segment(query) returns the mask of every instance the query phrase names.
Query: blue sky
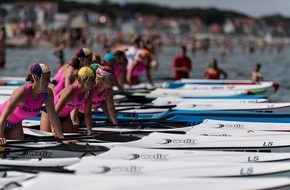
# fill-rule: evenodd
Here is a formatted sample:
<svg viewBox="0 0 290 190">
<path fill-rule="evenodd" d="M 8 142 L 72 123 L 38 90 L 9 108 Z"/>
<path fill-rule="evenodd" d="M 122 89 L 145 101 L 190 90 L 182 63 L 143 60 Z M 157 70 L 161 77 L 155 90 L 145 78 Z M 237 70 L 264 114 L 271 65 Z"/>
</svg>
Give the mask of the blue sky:
<svg viewBox="0 0 290 190">
<path fill-rule="evenodd" d="M 108 1 L 122 4 L 126 2 L 147 2 L 174 7 L 198 7 L 205 8 L 214 7 L 220 9 L 229 10 L 233 10 L 241 12 L 254 17 L 259 17 L 265 15 L 278 13 L 288 17 L 290 17 L 290 0 L 110 0 Z M 101 0 L 75 0 L 73 1 L 88 2 L 98 2 Z"/>
</svg>

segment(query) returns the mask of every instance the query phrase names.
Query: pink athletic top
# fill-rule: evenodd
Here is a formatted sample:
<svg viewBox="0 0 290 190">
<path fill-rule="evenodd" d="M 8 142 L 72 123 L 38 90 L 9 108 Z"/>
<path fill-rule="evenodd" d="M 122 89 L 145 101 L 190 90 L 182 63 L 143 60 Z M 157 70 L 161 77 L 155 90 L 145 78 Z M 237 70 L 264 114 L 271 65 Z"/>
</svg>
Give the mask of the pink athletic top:
<svg viewBox="0 0 290 190">
<path fill-rule="evenodd" d="M 86 101 L 88 97 L 89 91 L 86 91 L 84 95 L 81 99 L 82 100 L 78 100 L 78 84 L 76 83 L 73 84 L 73 89 L 74 91 L 73 98 L 66 104 L 62 110 L 58 113 L 60 117 L 63 117 L 68 116 L 73 109 L 78 108 L 85 104 Z M 60 96 L 58 93 L 54 98 L 54 105 L 56 105 L 59 100 Z"/>
<path fill-rule="evenodd" d="M 107 93 L 107 90 L 102 91 L 99 95 L 98 92 L 98 88 L 96 85 L 93 90 L 92 103 L 92 109 L 98 108 L 101 104 L 103 100 L 104 100 Z M 85 105 L 83 105 L 78 109 L 82 112 L 84 112 L 85 108 Z"/>
<path fill-rule="evenodd" d="M 58 69 L 57 73 L 55 74 L 57 75 L 55 75 L 53 80 L 57 82 L 58 83 L 59 82 L 62 77 L 63 79 L 62 74 L 63 71 L 62 68 Z"/>
<path fill-rule="evenodd" d="M 137 64 L 132 73 L 131 77 L 134 78 L 138 78 L 139 76 L 146 67 L 146 65 L 139 60 L 138 60 Z"/>
<path fill-rule="evenodd" d="M 56 79 L 57 83 L 53 90 L 54 94 L 58 94 L 61 90 L 65 88 L 65 79 L 62 75 L 62 72 L 57 72 L 57 74 L 56 76 L 58 76 L 58 82 Z M 58 75 L 58 73 L 59 73 L 61 74 Z"/>
<path fill-rule="evenodd" d="M 25 84 L 25 89 L 26 99 L 24 103 L 17 105 L 17 106 L 13 112 L 9 117 L 7 121 L 7 123 L 6 127 L 8 127 L 7 125 L 10 125 L 10 127 L 19 123 L 23 120 L 27 118 L 34 117 L 38 115 L 45 100 L 45 93 L 48 93 L 46 92 L 41 92 L 37 100 L 33 100 L 31 91 L 30 86 L 30 84 Z M 6 101 L 0 105 L 0 112 L 1 114 L 3 110 L 7 103 L 7 101 Z"/>
<path fill-rule="evenodd" d="M 113 66 L 114 70 L 114 74 L 117 79 L 119 77 L 121 73 L 121 69 L 122 67 L 121 63 L 115 63 Z"/>
<path fill-rule="evenodd" d="M 219 75 L 218 71 L 209 71 L 211 70 L 208 71 L 205 73 L 206 79 L 219 79 Z"/>
</svg>

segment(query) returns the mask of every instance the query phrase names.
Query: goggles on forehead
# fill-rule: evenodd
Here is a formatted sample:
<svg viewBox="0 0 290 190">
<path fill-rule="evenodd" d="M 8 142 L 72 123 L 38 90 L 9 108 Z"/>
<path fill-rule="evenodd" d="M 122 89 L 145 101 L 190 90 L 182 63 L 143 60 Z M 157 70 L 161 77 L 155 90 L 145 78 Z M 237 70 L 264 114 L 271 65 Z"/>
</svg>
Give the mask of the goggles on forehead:
<svg viewBox="0 0 290 190">
<path fill-rule="evenodd" d="M 106 76 L 101 76 L 104 78 L 112 78 L 112 75 L 104 75 Z"/>
<path fill-rule="evenodd" d="M 103 75 L 103 76 L 101 75 L 97 75 L 98 78 L 112 78 L 114 76 L 112 75 Z"/>
</svg>

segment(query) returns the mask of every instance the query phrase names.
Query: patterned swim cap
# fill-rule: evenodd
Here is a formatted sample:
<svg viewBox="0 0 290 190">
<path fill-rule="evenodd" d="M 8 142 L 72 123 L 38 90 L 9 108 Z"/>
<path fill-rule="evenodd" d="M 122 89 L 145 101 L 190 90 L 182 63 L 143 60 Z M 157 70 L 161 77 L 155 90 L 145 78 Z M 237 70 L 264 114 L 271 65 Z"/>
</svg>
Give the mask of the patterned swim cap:
<svg viewBox="0 0 290 190">
<path fill-rule="evenodd" d="M 108 66 L 102 66 L 98 67 L 98 68 L 96 72 L 96 75 L 99 76 L 109 76 L 113 74 L 113 70 Z"/>
<path fill-rule="evenodd" d="M 103 59 L 107 62 L 111 61 L 115 61 L 115 55 L 111 53 L 106 53 Z"/>
<path fill-rule="evenodd" d="M 97 70 L 100 66 L 99 64 L 95 63 L 94 63 L 89 66 L 96 72 Z"/>
<path fill-rule="evenodd" d="M 93 53 L 88 49 L 86 48 L 82 48 L 80 49 L 76 52 L 76 56 L 80 58 L 81 57 L 85 57 Z"/>
<path fill-rule="evenodd" d="M 33 65 L 30 67 L 30 74 L 34 75 L 41 76 L 41 74 L 47 73 L 51 71 L 50 70 L 47 65 L 46 65 L 43 63 L 37 63 Z"/>
<path fill-rule="evenodd" d="M 94 77 L 95 75 L 95 74 L 92 68 L 87 66 L 85 66 L 81 68 L 78 72 L 78 76 L 83 77 Z"/>
<path fill-rule="evenodd" d="M 144 49 L 140 52 L 140 54 L 139 55 L 143 57 L 150 56 L 150 52 L 148 50 Z"/>
</svg>

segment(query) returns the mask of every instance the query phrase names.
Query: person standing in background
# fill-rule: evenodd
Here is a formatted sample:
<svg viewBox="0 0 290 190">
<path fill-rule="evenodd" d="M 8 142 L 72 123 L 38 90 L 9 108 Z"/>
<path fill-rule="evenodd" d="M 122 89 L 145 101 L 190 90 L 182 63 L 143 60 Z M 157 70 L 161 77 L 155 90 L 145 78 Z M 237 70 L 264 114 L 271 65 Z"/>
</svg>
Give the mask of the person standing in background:
<svg viewBox="0 0 290 190">
<path fill-rule="evenodd" d="M 261 66 L 262 65 L 258 63 L 255 65 L 255 69 L 254 69 L 251 74 L 252 78 L 252 81 L 256 83 L 261 81 L 262 79 L 263 81 L 263 76 L 260 72 Z"/>
<path fill-rule="evenodd" d="M 57 67 L 58 69 L 62 67 L 65 63 L 65 52 L 66 42 L 63 40 L 59 42 L 57 42 L 56 47 L 53 51 L 53 55 L 55 55 L 58 59 Z"/>
<path fill-rule="evenodd" d="M 175 57 L 173 61 L 172 67 L 174 71 L 174 80 L 178 80 L 184 78 L 189 78 L 189 74 L 191 70 L 191 61 L 187 55 L 186 56 L 187 50 L 187 49 L 185 45 L 180 46 L 181 54 Z"/>
<path fill-rule="evenodd" d="M 209 64 L 208 68 L 206 68 L 203 75 L 205 79 L 221 79 L 221 76 L 223 76 L 222 79 L 226 79 L 227 77 L 227 73 L 223 70 L 218 67 L 218 63 L 216 59 L 214 58 L 212 58 L 209 63 Z"/>
</svg>

